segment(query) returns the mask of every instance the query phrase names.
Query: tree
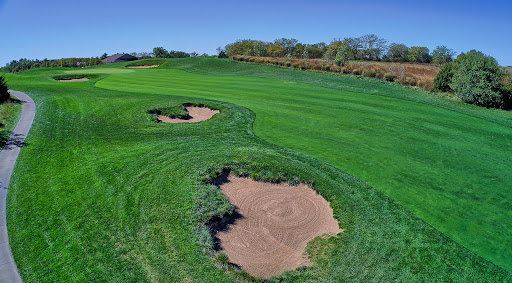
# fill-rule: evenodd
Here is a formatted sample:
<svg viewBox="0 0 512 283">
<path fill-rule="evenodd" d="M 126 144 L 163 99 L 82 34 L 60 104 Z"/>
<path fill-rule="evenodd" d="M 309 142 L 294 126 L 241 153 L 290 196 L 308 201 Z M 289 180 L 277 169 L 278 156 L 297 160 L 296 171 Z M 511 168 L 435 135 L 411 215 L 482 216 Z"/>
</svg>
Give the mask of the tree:
<svg viewBox="0 0 512 283">
<path fill-rule="evenodd" d="M 362 47 L 362 54 L 364 59 L 371 60 L 380 60 L 381 56 L 386 49 L 387 40 L 378 36 L 374 34 L 367 34 L 359 38 L 359 41 Z"/>
<path fill-rule="evenodd" d="M 228 56 L 226 52 L 223 48 L 219 47 L 216 49 L 218 53 L 218 58 L 228 58 Z M 205 53 L 202 55 L 206 57 L 209 56 Z M 206 56 L 204 55 L 206 54 Z"/>
<path fill-rule="evenodd" d="M 154 48 L 153 49 L 153 55 L 157 58 L 168 58 L 169 56 L 169 54 L 167 50 L 162 47 L 156 47 Z"/>
<path fill-rule="evenodd" d="M 297 45 L 298 41 L 298 40 L 292 38 L 290 39 L 282 38 L 280 39 L 276 39 L 274 42 L 275 45 L 279 45 L 283 50 L 284 51 L 282 55 L 278 57 L 281 57 L 287 54 L 292 53 L 295 46 Z"/>
<path fill-rule="evenodd" d="M 486 55 L 479 51 L 472 50 L 467 53 L 460 54 L 455 61 L 456 67 L 450 86 L 456 94 L 460 96 L 464 102 L 486 107 L 500 108 L 504 107 L 503 95 L 501 92 L 501 83 L 504 73 L 494 58 Z"/>
<path fill-rule="evenodd" d="M 448 63 L 443 65 L 441 69 L 436 76 L 433 81 L 435 90 L 445 92 L 452 91 L 450 85 L 456 69 L 455 64 L 451 63 Z"/>
<path fill-rule="evenodd" d="M 108 55 L 109 54 L 105 53 L 100 56 L 100 60 L 106 59 L 108 56 Z"/>
<path fill-rule="evenodd" d="M 346 44 L 342 44 L 338 50 L 336 56 L 335 60 L 335 64 L 339 66 L 343 66 L 347 63 L 349 59 L 349 55 L 348 51 L 349 51 L 348 47 Z"/>
<path fill-rule="evenodd" d="M 429 49 L 426 47 L 414 46 L 409 49 L 409 62 L 424 63 L 429 63 L 431 60 Z"/>
<path fill-rule="evenodd" d="M 406 62 L 408 61 L 409 49 L 406 45 L 402 44 L 394 43 L 392 43 L 389 47 L 387 54 L 388 58 L 392 61 L 397 62 Z"/>
<path fill-rule="evenodd" d="M 455 51 L 446 47 L 447 46 L 437 46 L 432 52 L 432 62 L 436 64 L 445 64 L 453 61 L 453 56 L 455 55 Z"/>
<path fill-rule="evenodd" d="M 8 92 L 8 87 L 3 76 L 0 76 L 0 103 L 2 103 L 8 100 L 10 96 Z"/>
</svg>

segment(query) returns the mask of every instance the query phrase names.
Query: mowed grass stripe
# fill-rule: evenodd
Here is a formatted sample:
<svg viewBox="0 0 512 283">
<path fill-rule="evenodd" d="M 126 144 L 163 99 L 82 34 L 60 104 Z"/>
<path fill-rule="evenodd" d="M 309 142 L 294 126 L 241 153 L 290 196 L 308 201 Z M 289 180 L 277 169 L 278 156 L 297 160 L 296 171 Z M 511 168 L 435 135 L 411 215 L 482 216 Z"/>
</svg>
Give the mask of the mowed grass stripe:
<svg viewBox="0 0 512 283">
<path fill-rule="evenodd" d="M 97 83 L 97 87 L 144 93 L 179 95 L 214 99 L 238 104 L 253 110 L 257 116 L 254 128 L 256 134 L 266 140 L 285 147 L 302 152 L 327 162 L 369 183 L 393 198 L 435 227 L 466 246 L 512 271 L 512 239 L 508 236 L 512 231 L 512 214 L 506 207 L 512 205 L 511 197 L 503 192 L 509 192 L 512 178 L 507 172 L 512 164 L 512 153 L 509 149 L 512 144 L 512 129 L 495 123 L 445 109 L 394 98 L 342 91 L 298 83 L 290 84 L 283 81 L 231 76 L 214 76 L 193 74 L 172 70 L 155 70 L 112 76 Z M 361 88 L 367 82 L 360 80 Z"/>
</svg>

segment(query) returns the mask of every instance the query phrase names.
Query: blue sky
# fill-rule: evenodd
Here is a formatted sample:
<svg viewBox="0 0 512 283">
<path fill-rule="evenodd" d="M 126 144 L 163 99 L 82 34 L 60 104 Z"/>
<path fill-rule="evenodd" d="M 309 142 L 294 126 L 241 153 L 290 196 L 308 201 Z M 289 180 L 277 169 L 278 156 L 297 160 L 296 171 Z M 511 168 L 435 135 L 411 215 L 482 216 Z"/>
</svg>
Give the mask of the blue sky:
<svg viewBox="0 0 512 283">
<path fill-rule="evenodd" d="M 446 45 L 459 53 L 475 49 L 495 57 L 501 65 L 512 66 L 512 1 L 506 0 L 476 1 L 472 0 L 442 1 L 391 0 L 385 1 L 286 0 L 234 1 L 227 0 L 209 1 L 198 0 L 178 1 L 148 0 L 143 1 L 121 0 L 0 0 L 0 18 L 2 38 L 0 45 L 0 67 L 14 59 L 25 58 L 33 59 L 100 56 L 104 52 L 111 54 L 119 52 L 150 52 L 153 47 L 161 46 L 169 50 L 215 54 L 216 48 L 240 39 L 258 39 L 270 42 L 277 38 L 295 38 L 304 43 L 330 42 L 333 38 L 359 36 L 373 32 L 391 42 L 403 43 L 409 46 L 426 46 L 432 49 L 439 45 Z"/>
</svg>

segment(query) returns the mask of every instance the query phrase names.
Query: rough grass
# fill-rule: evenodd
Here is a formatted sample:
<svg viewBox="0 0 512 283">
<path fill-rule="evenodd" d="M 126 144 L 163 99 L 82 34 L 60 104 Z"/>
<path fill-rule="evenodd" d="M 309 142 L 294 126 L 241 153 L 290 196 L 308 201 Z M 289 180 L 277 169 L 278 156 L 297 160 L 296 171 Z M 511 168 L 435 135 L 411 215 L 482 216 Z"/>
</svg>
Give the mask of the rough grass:
<svg viewBox="0 0 512 283">
<path fill-rule="evenodd" d="M 300 82 L 303 71 L 293 80 L 279 79 L 290 75 L 265 66 L 259 72 L 236 65 L 246 75 L 230 76 L 200 75 L 172 69 L 124 73 L 115 73 L 115 65 L 96 69 L 111 76 L 96 83 L 62 84 L 48 79 L 64 70 L 37 70 L 7 76 L 8 83 L 15 89 L 24 91 L 33 97 L 37 106 L 36 118 L 27 141 L 30 145 L 22 149 L 13 178 L 7 206 L 10 239 L 16 262 L 25 281 L 106 281 L 113 282 L 158 281 L 230 282 L 251 278 L 212 259 L 211 238 L 204 222 L 233 209 L 214 188 L 204 183 L 226 169 L 258 179 L 314 183 L 314 188 L 331 202 L 335 217 L 346 231 L 339 238 L 317 239 L 308 248 L 317 265 L 286 273 L 269 281 L 423 281 L 511 281 L 510 273 L 481 258 L 438 231 L 384 194 L 386 186 L 373 188 L 340 170 L 340 159 L 354 169 L 357 162 L 364 164 L 370 174 L 385 167 L 395 168 L 382 175 L 387 178 L 405 158 L 391 143 L 411 156 L 410 166 L 431 169 L 429 145 L 417 146 L 428 139 L 438 139 L 437 129 L 450 128 L 456 130 L 463 119 L 471 119 L 472 124 L 455 132 L 463 139 L 473 138 L 478 145 L 484 134 L 472 131 L 472 127 L 491 127 L 486 131 L 499 131 L 501 136 L 496 136 L 496 145 L 502 144 L 509 132 L 505 126 L 425 104 L 378 95 L 360 94 Z M 163 108 L 184 103 L 203 103 L 221 110 L 218 119 L 196 124 L 154 124 L 146 110 Z M 425 183 L 412 183 L 422 178 L 409 169 L 401 177 L 391 178 L 398 192 L 389 195 L 410 194 L 406 199 L 394 198 L 404 204 L 413 201 L 419 206 L 413 212 L 429 211 L 421 199 L 425 194 L 436 198 L 436 192 Z M 186 70 L 222 73 L 223 60 L 172 60 Z M 461 195 L 461 205 L 474 204 L 490 205 L 486 200 L 473 200 L 475 190 Z M 351 87 L 372 90 L 372 81 L 357 80 Z M 400 187 L 406 181 L 419 191 L 412 193 Z M 253 78 L 254 74 L 275 75 L 278 79 Z M 446 196 L 454 193 L 449 188 L 436 188 Z M 389 142 L 386 129 L 397 136 Z M 487 195 L 495 193 L 492 188 L 484 188 Z M 411 131 L 412 138 L 403 133 L 404 129 Z M 379 142 L 384 143 L 383 147 L 371 148 Z M 226 66 L 225 73 L 237 72 Z M 286 145 L 294 151 L 273 144 Z M 358 146 L 375 155 L 366 154 Z M 440 148 L 446 145 L 441 138 Z"/>
<path fill-rule="evenodd" d="M 76 79 L 87 78 L 90 80 L 101 78 L 103 76 L 100 74 L 83 74 L 77 73 L 75 74 L 66 74 L 58 75 L 51 77 L 55 80 L 67 80 Z"/>
<path fill-rule="evenodd" d="M 11 96 L 11 98 L 6 102 L 0 104 L 0 150 L 2 149 L 9 137 L 11 133 L 16 125 L 21 113 L 21 104 L 15 97 Z"/>
<path fill-rule="evenodd" d="M 162 65 L 168 62 L 168 61 L 160 59 L 146 59 L 144 60 L 140 60 L 132 61 L 126 64 L 125 66 L 136 66 L 153 65 Z"/>
</svg>

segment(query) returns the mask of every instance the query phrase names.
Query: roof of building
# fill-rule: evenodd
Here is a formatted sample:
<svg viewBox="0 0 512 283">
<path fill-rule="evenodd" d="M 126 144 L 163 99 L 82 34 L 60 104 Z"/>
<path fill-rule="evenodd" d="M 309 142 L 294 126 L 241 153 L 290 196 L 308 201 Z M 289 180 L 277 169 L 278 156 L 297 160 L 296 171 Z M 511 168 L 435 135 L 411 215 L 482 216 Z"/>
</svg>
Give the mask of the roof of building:
<svg viewBox="0 0 512 283">
<path fill-rule="evenodd" d="M 111 63 L 116 61 L 117 60 L 128 60 L 126 61 L 133 60 L 137 60 L 138 58 L 129 54 L 125 53 L 119 53 L 112 55 L 102 60 L 105 63 Z"/>
</svg>

